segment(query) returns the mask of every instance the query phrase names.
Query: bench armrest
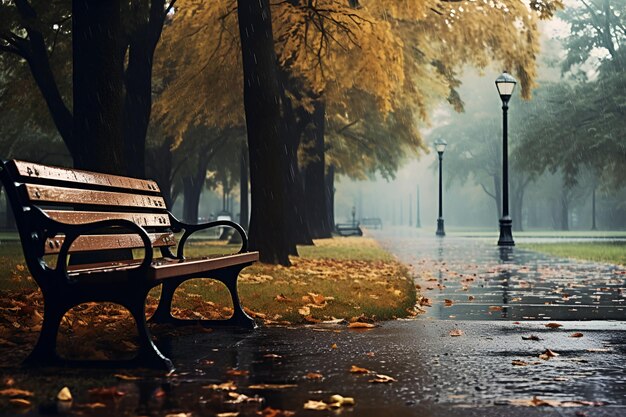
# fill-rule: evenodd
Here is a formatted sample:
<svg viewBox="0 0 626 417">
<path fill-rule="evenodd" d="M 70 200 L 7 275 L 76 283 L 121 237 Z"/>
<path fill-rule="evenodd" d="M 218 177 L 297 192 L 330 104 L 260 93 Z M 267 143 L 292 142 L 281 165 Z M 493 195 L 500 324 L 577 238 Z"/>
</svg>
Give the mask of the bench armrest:
<svg viewBox="0 0 626 417">
<path fill-rule="evenodd" d="M 153 249 L 151 240 L 146 230 L 141 226 L 129 220 L 123 219 L 113 219 L 81 224 L 71 224 L 59 222 L 51 218 L 39 208 L 35 208 L 39 215 L 43 217 L 45 229 L 54 234 L 63 233 L 65 238 L 58 255 L 57 260 L 56 270 L 61 272 L 65 277 L 69 279 L 67 268 L 67 257 L 72 243 L 80 236 L 97 229 L 103 229 L 115 227 L 119 227 L 127 229 L 139 235 L 144 245 L 145 254 L 143 261 L 139 264 L 138 268 L 142 268 L 150 266 L 153 260 Z"/>
<path fill-rule="evenodd" d="M 228 220 L 220 220 L 198 224 L 187 224 L 178 220 L 172 213 L 168 212 L 174 231 L 177 232 L 184 230 L 184 232 L 179 241 L 176 255 L 178 259 L 184 259 L 184 247 L 187 240 L 193 233 L 199 231 L 221 226 L 227 226 L 236 230 L 242 238 L 242 245 L 240 251 L 237 253 L 243 253 L 248 251 L 248 240 L 246 232 L 238 223 Z"/>
</svg>

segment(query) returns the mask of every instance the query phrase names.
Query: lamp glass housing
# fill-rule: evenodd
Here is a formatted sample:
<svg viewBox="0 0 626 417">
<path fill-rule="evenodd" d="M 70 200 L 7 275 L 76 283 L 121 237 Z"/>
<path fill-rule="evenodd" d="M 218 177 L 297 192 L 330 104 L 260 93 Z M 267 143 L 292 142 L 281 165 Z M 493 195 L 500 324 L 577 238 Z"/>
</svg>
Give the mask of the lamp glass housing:
<svg viewBox="0 0 626 417">
<path fill-rule="evenodd" d="M 514 90 L 517 83 L 516 79 L 505 71 L 496 79 L 495 83 L 499 94 L 502 100 L 508 101 L 512 94 Z"/>
<path fill-rule="evenodd" d="M 436 150 L 439 154 L 443 154 L 447 145 L 447 143 L 444 139 L 438 138 L 434 143 L 435 148 Z"/>
</svg>

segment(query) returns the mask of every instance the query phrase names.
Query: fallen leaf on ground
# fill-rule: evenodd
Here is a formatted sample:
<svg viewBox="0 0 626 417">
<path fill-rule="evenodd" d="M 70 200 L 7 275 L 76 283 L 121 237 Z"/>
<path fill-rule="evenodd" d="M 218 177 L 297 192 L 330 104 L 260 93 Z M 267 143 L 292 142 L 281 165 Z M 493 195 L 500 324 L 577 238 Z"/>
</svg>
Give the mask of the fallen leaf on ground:
<svg viewBox="0 0 626 417">
<path fill-rule="evenodd" d="M 214 390 L 220 390 L 229 391 L 236 390 L 237 386 L 235 385 L 234 381 L 228 381 L 223 383 L 217 384 L 213 384 L 205 386 L 202 387 L 202 388 Z"/>
<path fill-rule="evenodd" d="M 58 401 L 72 401 L 72 396 L 70 391 L 68 387 L 63 387 L 58 393 L 56 397 Z"/>
<path fill-rule="evenodd" d="M 351 406 L 355 405 L 355 401 L 354 398 L 350 397 L 344 397 L 338 394 L 335 394 L 330 397 L 328 406 L 331 408 L 340 408 L 346 406 Z"/>
<path fill-rule="evenodd" d="M 334 343 L 330 346 L 331 348 L 332 349 L 338 349 L 338 347 L 336 343 Z"/>
<path fill-rule="evenodd" d="M 425 306 L 430 307 L 432 306 L 432 302 L 429 298 L 425 297 L 422 297 L 419 301 L 419 305 L 421 306 Z"/>
<path fill-rule="evenodd" d="M 290 302 L 294 300 L 292 300 L 281 293 L 282 294 L 278 294 L 275 298 L 276 301 L 283 302 Z"/>
<path fill-rule="evenodd" d="M 29 407 L 32 405 L 30 401 L 22 398 L 11 398 L 9 401 L 10 404 L 14 406 L 25 407 Z"/>
<path fill-rule="evenodd" d="M 579 338 L 584 336 L 583 333 L 579 332 L 575 332 L 570 335 L 570 337 L 575 338 Z"/>
<path fill-rule="evenodd" d="M 452 329 L 451 331 L 450 329 L 449 335 L 452 337 L 458 337 L 463 335 L 465 333 L 460 329 Z"/>
<path fill-rule="evenodd" d="M 298 313 L 303 316 L 310 316 L 311 312 L 310 307 L 306 306 L 304 306 L 298 309 Z"/>
<path fill-rule="evenodd" d="M 184 413 L 168 414 L 166 414 L 165 417 L 191 417 L 192 415 L 192 413 L 186 413 L 182 412 Z"/>
<path fill-rule="evenodd" d="M 349 372 L 359 374 L 366 374 L 371 372 L 368 369 L 359 367 L 355 365 L 352 365 Z"/>
<path fill-rule="evenodd" d="M 522 339 L 525 340 L 538 341 L 543 340 L 536 335 L 532 334 L 529 336 L 522 336 Z"/>
<path fill-rule="evenodd" d="M 309 400 L 304 404 L 304 409 L 312 410 L 316 410 L 320 411 L 329 409 L 328 408 L 328 406 L 325 402 L 321 401 Z"/>
<path fill-rule="evenodd" d="M 245 376 L 249 375 L 250 372 L 247 370 L 232 369 L 228 369 L 226 372 L 227 375 L 234 376 Z"/>
<path fill-rule="evenodd" d="M 447 306 L 452 306 L 454 303 L 454 301 L 449 299 L 444 299 L 444 305 Z"/>
<path fill-rule="evenodd" d="M 499 311 L 503 310 L 503 307 L 501 306 L 489 306 L 489 311 Z"/>
<path fill-rule="evenodd" d="M 222 413 L 218 413 L 217 412 L 216 417 L 237 417 L 239 414 L 239 412 L 224 412 Z M 190 413 L 189 415 L 191 415 Z"/>
<path fill-rule="evenodd" d="M 385 383 L 396 382 L 397 380 L 389 376 L 382 374 L 376 374 L 374 379 L 369 380 L 368 382 L 373 383 Z"/>
<path fill-rule="evenodd" d="M 29 397 L 35 395 L 31 392 L 26 390 L 12 388 L 8 388 L 6 389 L 0 390 L 0 396 L 17 397 Z"/>
<path fill-rule="evenodd" d="M 475 296 L 471 295 L 468 296 L 468 301 L 471 301 L 475 300 Z"/>
<path fill-rule="evenodd" d="M 517 359 L 512 361 L 512 365 L 517 366 L 528 366 L 529 364 L 529 363 L 522 360 L 517 360 Z"/>
<path fill-rule="evenodd" d="M 560 356 L 559 354 L 549 349 L 546 349 L 546 351 L 539 355 L 539 358 L 544 360 L 548 360 L 551 358 L 555 357 Z"/>
<path fill-rule="evenodd" d="M 118 379 L 127 381 L 140 380 L 141 378 L 141 377 L 123 374 L 114 374 L 114 378 L 115 377 Z"/>
<path fill-rule="evenodd" d="M 563 326 L 562 324 L 553 322 L 552 322 L 545 324 L 545 327 L 553 329 L 559 328 Z"/>
<path fill-rule="evenodd" d="M 306 378 L 312 380 L 319 380 L 323 379 L 323 375 L 321 373 L 311 372 L 305 375 Z"/>
<path fill-rule="evenodd" d="M 258 389 L 262 390 L 266 389 L 270 390 L 275 389 L 283 389 L 294 388 L 298 386 L 295 384 L 255 384 L 249 386 L 248 389 Z"/>
<path fill-rule="evenodd" d="M 266 354 L 262 356 L 265 358 L 270 358 L 275 359 L 282 358 L 282 356 L 281 355 L 269 353 L 270 354 Z"/>
<path fill-rule="evenodd" d="M 267 407 L 259 412 L 262 417 L 291 417 L 295 415 L 295 412 L 287 410 L 275 409 L 274 409 L 270 407 Z"/>
<path fill-rule="evenodd" d="M 357 322 L 353 322 L 348 325 L 348 328 L 357 329 L 368 329 L 376 327 L 376 325 L 369 323 Z"/>
</svg>

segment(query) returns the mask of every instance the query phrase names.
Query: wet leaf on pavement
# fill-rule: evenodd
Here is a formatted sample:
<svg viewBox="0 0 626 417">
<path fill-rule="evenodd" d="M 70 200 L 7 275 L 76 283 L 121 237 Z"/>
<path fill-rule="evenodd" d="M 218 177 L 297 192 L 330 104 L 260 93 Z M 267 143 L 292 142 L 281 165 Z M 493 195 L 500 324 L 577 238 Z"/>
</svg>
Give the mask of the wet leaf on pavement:
<svg viewBox="0 0 626 417">
<path fill-rule="evenodd" d="M 365 368 L 359 367 L 355 365 L 352 365 L 350 369 L 350 373 L 363 374 L 371 373 L 369 372 L 371 371 Z"/>
<path fill-rule="evenodd" d="M 323 375 L 320 373 L 314 372 L 310 372 L 305 375 L 305 376 L 307 379 L 314 380 L 319 380 L 323 379 Z"/>
<path fill-rule="evenodd" d="M 584 336 L 583 333 L 579 332 L 575 332 L 570 335 L 570 337 L 575 338 L 579 338 Z"/>
<path fill-rule="evenodd" d="M 329 409 L 328 408 L 328 406 L 325 402 L 321 401 L 309 400 L 304 404 L 304 409 L 311 410 L 316 410 L 320 411 Z"/>
<path fill-rule="evenodd" d="M 397 380 L 389 376 L 382 374 L 376 374 L 374 379 L 371 379 L 367 382 L 374 383 L 384 383 L 397 382 Z"/>
<path fill-rule="evenodd" d="M 34 395 L 33 392 L 25 390 L 13 388 L 6 388 L 8 389 L 4 389 L 0 390 L 0 396 L 17 397 L 29 397 Z"/>
<path fill-rule="evenodd" d="M 72 401 L 72 395 L 68 387 L 63 387 L 58 393 L 56 397 L 58 401 Z"/>
<path fill-rule="evenodd" d="M 545 323 L 545 327 L 552 329 L 556 329 L 562 327 L 563 325 L 559 323 L 551 322 L 546 324 Z"/>
<path fill-rule="evenodd" d="M 357 329 L 370 329 L 375 327 L 377 326 L 371 323 L 355 322 L 353 322 L 348 325 L 348 328 Z"/>
<path fill-rule="evenodd" d="M 551 358 L 555 357 L 560 356 L 559 354 L 555 352 L 550 349 L 546 349 L 543 353 L 539 355 L 539 358 L 543 360 L 548 360 Z"/>
<path fill-rule="evenodd" d="M 458 337 L 464 335 L 464 332 L 460 329 L 452 329 L 451 331 L 450 329 L 449 335 L 452 337 Z"/>
</svg>

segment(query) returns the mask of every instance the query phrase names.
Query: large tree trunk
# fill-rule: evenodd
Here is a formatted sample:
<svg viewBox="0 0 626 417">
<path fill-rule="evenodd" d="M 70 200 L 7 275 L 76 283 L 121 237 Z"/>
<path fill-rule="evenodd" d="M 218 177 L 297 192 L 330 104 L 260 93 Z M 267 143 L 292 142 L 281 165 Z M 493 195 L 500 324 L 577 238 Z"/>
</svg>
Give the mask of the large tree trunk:
<svg viewBox="0 0 626 417">
<path fill-rule="evenodd" d="M 242 143 L 240 159 L 240 211 L 239 224 L 246 230 L 248 229 L 249 211 L 248 193 L 249 175 L 248 150 L 244 143 Z"/>
<path fill-rule="evenodd" d="M 325 178 L 325 192 L 327 211 L 328 220 L 327 221 L 331 228 L 334 228 L 335 221 L 334 214 L 334 205 L 335 189 L 334 185 L 335 173 L 335 167 L 332 163 L 328 168 Z"/>
<path fill-rule="evenodd" d="M 73 139 L 80 143 L 80 152 L 73 155 L 75 167 L 110 173 L 122 174 L 126 173 L 122 128 L 123 124 L 123 101 L 124 49 L 122 40 L 120 0 L 101 1 L 97 0 L 73 0 L 73 60 L 74 122 Z"/>
<path fill-rule="evenodd" d="M 305 195 L 307 210 L 307 221 L 311 235 L 314 239 L 325 238 L 330 238 L 332 233 L 332 226 L 329 222 L 328 210 L 326 193 L 325 166 L 325 146 L 324 142 L 325 120 L 325 104 L 321 101 L 317 101 L 314 106 L 314 111 L 312 120 L 315 128 L 313 132 L 313 145 L 312 149 L 313 157 L 312 161 L 307 165 L 305 177 Z"/>
<path fill-rule="evenodd" d="M 174 137 L 169 136 L 164 140 L 162 144 L 156 147 L 147 149 L 146 158 L 147 161 L 146 170 L 147 177 L 156 180 L 167 206 L 171 211 L 174 203 L 172 196 L 172 182 L 173 160 L 173 154 L 171 150 L 174 141 Z"/>
<path fill-rule="evenodd" d="M 288 163 L 288 172 L 286 180 L 286 201 L 285 212 L 289 236 L 293 243 L 290 255 L 298 256 L 297 245 L 314 245 L 306 219 L 307 208 L 305 199 L 303 177 L 299 165 L 298 156 L 302 135 L 306 126 L 310 121 L 310 114 L 301 107 L 297 109 L 299 120 L 293 107 L 292 102 L 282 89 L 282 103 L 286 143 L 285 150 Z M 289 76 L 281 71 L 283 86 L 289 81 Z M 298 86 L 292 85 L 292 90 L 297 90 Z"/>
<path fill-rule="evenodd" d="M 199 203 L 201 194 L 204 184 L 204 177 L 200 182 L 195 174 L 190 176 L 187 176 L 182 178 L 184 195 L 183 208 L 183 221 L 190 224 L 194 224 L 198 223 Z"/>
<path fill-rule="evenodd" d="M 252 204 L 250 227 L 250 247 L 260 251 L 260 261 L 267 263 L 289 265 L 289 253 L 295 251 L 295 245 L 289 238 L 284 211 L 285 203 L 285 179 L 288 169 L 284 152 L 283 127 L 281 123 L 280 100 L 280 86 L 278 81 L 270 10 L 268 0 L 250 1 L 238 0 L 238 15 L 242 54 L 244 81 L 244 101 L 248 139 Z"/>
<path fill-rule="evenodd" d="M 128 174 L 135 177 L 145 177 L 145 151 L 147 131 L 151 113 L 152 101 L 152 73 L 154 53 L 162 32 L 164 21 L 167 11 L 165 7 L 165 0 L 151 0 L 148 18 L 131 31 L 128 55 L 128 62 L 125 81 L 126 93 L 124 108 L 124 127 L 125 155 L 128 162 Z"/>
</svg>

